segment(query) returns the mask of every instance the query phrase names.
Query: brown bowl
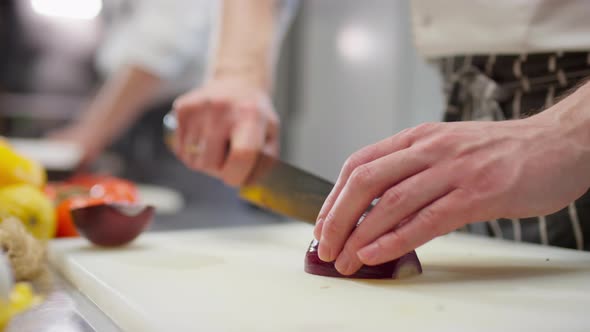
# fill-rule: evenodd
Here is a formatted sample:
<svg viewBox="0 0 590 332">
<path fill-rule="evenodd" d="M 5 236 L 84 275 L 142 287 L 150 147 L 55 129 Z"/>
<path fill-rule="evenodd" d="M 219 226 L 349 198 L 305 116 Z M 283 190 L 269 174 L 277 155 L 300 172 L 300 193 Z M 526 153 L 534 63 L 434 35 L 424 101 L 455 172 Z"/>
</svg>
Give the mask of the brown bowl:
<svg viewBox="0 0 590 332">
<path fill-rule="evenodd" d="M 112 203 L 108 204 L 97 205 L 74 209 L 71 212 L 74 223 L 80 234 L 94 244 L 99 246 L 108 247 L 113 247 L 126 245 L 136 239 L 146 228 L 153 218 L 154 212 L 154 207 L 136 204 L 116 204 Z"/>
</svg>

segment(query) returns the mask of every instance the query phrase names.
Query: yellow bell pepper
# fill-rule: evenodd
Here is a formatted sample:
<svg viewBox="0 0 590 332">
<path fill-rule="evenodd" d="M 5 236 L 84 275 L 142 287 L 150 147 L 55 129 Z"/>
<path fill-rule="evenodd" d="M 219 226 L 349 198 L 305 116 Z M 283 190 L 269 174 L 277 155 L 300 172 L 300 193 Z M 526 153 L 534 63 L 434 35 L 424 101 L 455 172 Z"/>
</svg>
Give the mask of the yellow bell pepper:
<svg viewBox="0 0 590 332">
<path fill-rule="evenodd" d="M 47 180 L 47 174 L 43 167 L 36 161 L 25 158 L 14 151 L 6 141 L 0 138 L 0 187 L 13 184 L 29 184 L 42 189 Z"/>
</svg>

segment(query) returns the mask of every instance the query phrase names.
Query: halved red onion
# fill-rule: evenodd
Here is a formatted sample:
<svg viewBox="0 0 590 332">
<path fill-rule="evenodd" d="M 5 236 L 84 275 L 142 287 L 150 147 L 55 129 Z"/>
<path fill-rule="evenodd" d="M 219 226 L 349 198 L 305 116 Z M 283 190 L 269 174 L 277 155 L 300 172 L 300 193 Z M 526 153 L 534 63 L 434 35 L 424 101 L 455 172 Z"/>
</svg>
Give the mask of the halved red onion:
<svg viewBox="0 0 590 332">
<path fill-rule="evenodd" d="M 415 251 L 412 251 L 399 258 L 389 262 L 374 266 L 363 265 L 360 270 L 349 276 L 345 276 L 339 273 L 336 269 L 333 262 L 325 262 L 320 259 L 318 255 L 318 242 L 314 239 L 311 243 L 305 258 L 305 272 L 316 275 L 332 277 L 368 279 L 402 279 L 411 277 L 422 273 L 422 269 L 421 264 Z"/>
<path fill-rule="evenodd" d="M 99 246 L 110 247 L 122 246 L 131 242 L 136 238 L 147 228 L 153 217 L 155 210 L 153 206 L 146 206 L 138 204 L 122 204 L 110 203 L 85 207 L 74 209 L 71 212 L 75 226 L 80 233 L 84 237 L 94 244 Z"/>
</svg>

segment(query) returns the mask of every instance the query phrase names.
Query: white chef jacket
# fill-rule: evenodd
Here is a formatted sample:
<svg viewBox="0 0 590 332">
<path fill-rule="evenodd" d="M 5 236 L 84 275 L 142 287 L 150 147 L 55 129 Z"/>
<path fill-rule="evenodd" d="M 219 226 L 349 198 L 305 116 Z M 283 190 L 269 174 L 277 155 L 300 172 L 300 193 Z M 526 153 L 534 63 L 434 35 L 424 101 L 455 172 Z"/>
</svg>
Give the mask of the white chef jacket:
<svg viewBox="0 0 590 332">
<path fill-rule="evenodd" d="M 415 44 L 420 53 L 427 57 L 435 57 L 449 55 L 488 54 L 512 54 L 562 51 L 590 51 L 590 1 L 586 0 L 421 0 L 411 0 L 412 19 Z"/>
<path fill-rule="evenodd" d="M 214 45 L 211 41 L 218 20 L 221 0 L 105 0 L 104 13 L 106 18 L 107 28 L 96 58 L 97 67 L 102 75 L 109 76 L 126 64 L 134 64 L 166 81 L 160 95 L 160 99 L 174 97 L 196 87 L 204 77 L 208 61 Z M 283 0 L 279 2 L 278 27 L 275 37 L 275 45 L 277 50 L 298 5 L 297 0 Z"/>
<path fill-rule="evenodd" d="M 216 0 L 104 0 L 104 13 L 106 20 L 106 31 L 96 57 L 96 65 L 102 75 L 109 76 L 125 65 L 134 64 L 166 81 L 161 94 L 171 97 L 194 87 L 201 80 L 207 58 L 210 33 L 216 14 Z"/>
</svg>

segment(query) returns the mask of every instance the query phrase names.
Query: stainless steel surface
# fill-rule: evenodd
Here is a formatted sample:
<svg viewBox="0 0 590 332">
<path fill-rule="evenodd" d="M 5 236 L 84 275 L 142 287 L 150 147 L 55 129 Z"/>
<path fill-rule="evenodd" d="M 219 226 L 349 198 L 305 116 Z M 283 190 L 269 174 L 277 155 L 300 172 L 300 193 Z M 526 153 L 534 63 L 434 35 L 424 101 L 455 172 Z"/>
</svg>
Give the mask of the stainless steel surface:
<svg viewBox="0 0 590 332">
<path fill-rule="evenodd" d="M 95 330 L 76 312 L 74 303 L 66 293 L 60 292 L 55 292 L 48 296 L 44 303 L 24 313 L 13 318 L 7 328 L 6 332 L 29 332 L 60 331 L 83 332 L 94 332 Z"/>
<path fill-rule="evenodd" d="M 403 129 L 425 122 L 439 121 L 443 110 L 442 86 L 439 81 L 438 66 L 426 62 L 417 52 L 413 41 L 411 28 L 410 1 L 372 0 L 324 0 L 320 1 L 300 1 L 301 7 L 291 33 L 295 38 L 289 47 L 290 67 L 277 77 L 278 81 L 289 80 L 286 101 L 278 100 L 280 106 L 289 108 L 289 114 L 281 118 L 283 127 L 288 133 L 283 149 L 287 160 L 329 180 L 335 180 L 346 158 L 358 149 L 388 137 Z M 325 156 L 325 151 L 330 151 L 330 157 Z"/>
<path fill-rule="evenodd" d="M 107 331 L 118 332 L 122 331 L 89 300 L 72 287 L 58 275 L 53 272 L 54 289 L 48 294 L 42 304 L 13 318 L 7 328 L 5 332 L 54 332 L 58 331 L 71 332 L 88 332 Z"/>
<path fill-rule="evenodd" d="M 332 183 L 278 159 L 261 152 L 246 185 L 242 186 L 239 191 L 240 197 L 258 206 L 289 217 L 311 223 L 315 223 L 316 218 L 327 196 L 333 187 Z M 164 117 L 163 122 L 166 143 L 172 145 L 177 127 L 177 120 L 173 110 Z"/>
<path fill-rule="evenodd" d="M 14 284 L 14 281 L 12 276 L 12 272 L 7 258 L 4 253 L 0 249 L 0 301 L 8 301 Z"/>
</svg>

